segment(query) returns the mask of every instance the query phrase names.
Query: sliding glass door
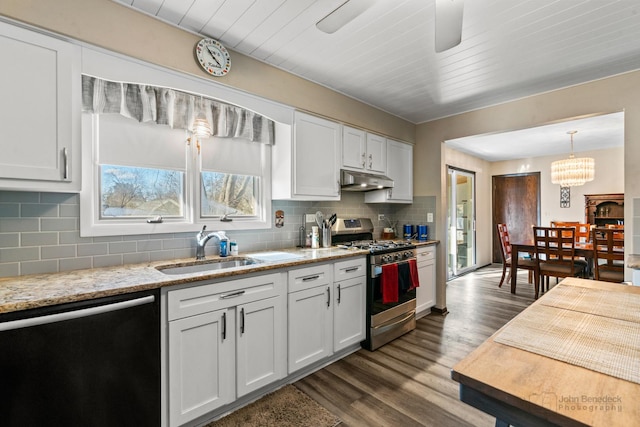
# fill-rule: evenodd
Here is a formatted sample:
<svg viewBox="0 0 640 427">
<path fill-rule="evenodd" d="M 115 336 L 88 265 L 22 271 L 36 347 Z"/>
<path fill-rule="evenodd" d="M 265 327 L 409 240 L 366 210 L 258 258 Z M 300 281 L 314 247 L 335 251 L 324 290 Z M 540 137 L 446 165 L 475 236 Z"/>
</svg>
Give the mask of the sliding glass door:
<svg viewBox="0 0 640 427">
<path fill-rule="evenodd" d="M 455 168 L 449 166 L 447 176 L 448 207 L 447 224 L 448 228 L 447 239 L 447 280 L 476 268 L 475 225 L 475 173 Z"/>
</svg>

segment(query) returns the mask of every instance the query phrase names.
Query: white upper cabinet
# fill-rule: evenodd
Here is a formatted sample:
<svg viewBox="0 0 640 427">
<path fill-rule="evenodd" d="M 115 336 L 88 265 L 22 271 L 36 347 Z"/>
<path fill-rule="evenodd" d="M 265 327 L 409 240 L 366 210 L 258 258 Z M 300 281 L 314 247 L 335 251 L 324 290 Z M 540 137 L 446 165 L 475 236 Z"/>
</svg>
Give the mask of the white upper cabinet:
<svg viewBox="0 0 640 427">
<path fill-rule="evenodd" d="M 362 130 L 343 125 L 342 158 L 342 168 L 352 170 L 365 171 L 382 174 L 386 173 L 386 139 L 379 135 L 368 133 Z"/>
<path fill-rule="evenodd" d="M 390 189 L 372 191 L 365 193 L 365 203 L 413 203 L 413 146 L 409 144 L 387 139 L 386 143 L 387 161 L 387 176 L 394 181 L 394 187 Z"/>
<path fill-rule="evenodd" d="M 0 131 L 0 189 L 13 190 L 76 192 L 80 190 L 80 124 L 81 102 L 80 47 L 67 42 L 0 21 L 0 55 L 4 58 L 0 83 L 0 116 L 2 120 Z"/>
<path fill-rule="evenodd" d="M 326 119 L 295 111 L 293 137 L 289 140 L 281 141 L 279 138 L 273 148 L 272 183 L 272 189 L 273 199 L 314 200 L 340 200 L 340 150 L 342 137 L 340 124 Z M 280 130 L 277 126 L 276 133 Z"/>
<path fill-rule="evenodd" d="M 369 171 L 377 173 L 384 174 L 387 167 L 387 155 L 386 153 L 387 139 L 379 135 L 367 133 L 367 143 L 366 168 Z"/>
</svg>

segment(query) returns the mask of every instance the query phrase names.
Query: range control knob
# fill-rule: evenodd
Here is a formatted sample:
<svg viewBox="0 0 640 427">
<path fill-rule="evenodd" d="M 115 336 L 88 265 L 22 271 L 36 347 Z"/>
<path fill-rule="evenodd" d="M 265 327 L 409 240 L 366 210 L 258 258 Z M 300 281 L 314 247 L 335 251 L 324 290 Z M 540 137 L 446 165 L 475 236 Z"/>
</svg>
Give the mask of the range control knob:
<svg viewBox="0 0 640 427">
<path fill-rule="evenodd" d="M 406 259 L 414 257 L 413 256 L 413 252 L 411 251 L 406 251 L 404 254 L 404 258 Z"/>
</svg>

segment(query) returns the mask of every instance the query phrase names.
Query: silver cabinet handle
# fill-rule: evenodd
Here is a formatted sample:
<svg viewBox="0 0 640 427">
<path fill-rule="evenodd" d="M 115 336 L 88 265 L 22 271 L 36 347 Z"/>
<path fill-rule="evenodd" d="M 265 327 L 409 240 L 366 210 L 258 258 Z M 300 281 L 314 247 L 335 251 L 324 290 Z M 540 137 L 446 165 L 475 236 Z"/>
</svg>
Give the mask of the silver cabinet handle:
<svg viewBox="0 0 640 427">
<path fill-rule="evenodd" d="M 226 338 L 226 312 L 224 312 L 222 318 L 222 340 L 225 340 Z"/>
<path fill-rule="evenodd" d="M 350 273 L 358 270 L 360 268 L 358 267 L 352 267 L 345 270 L 346 273 Z"/>
<path fill-rule="evenodd" d="M 68 163 L 68 154 L 67 149 L 65 146 L 62 153 L 63 155 L 63 179 L 66 180 L 68 179 L 69 166 Z"/>
<path fill-rule="evenodd" d="M 313 276 L 305 277 L 301 280 L 304 282 L 316 280 L 320 278 L 320 275 L 315 275 Z"/>
<path fill-rule="evenodd" d="M 330 287 L 327 287 L 327 307 L 330 307 Z"/>
<path fill-rule="evenodd" d="M 240 321 L 241 319 L 240 332 L 242 334 L 244 334 L 245 330 L 245 315 L 244 308 L 242 308 L 241 310 Z"/>
<path fill-rule="evenodd" d="M 48 324 L 66 320 L 77 319 L 104 313 L 110 312 L 154 302 L 155 298 L 152 294 L 144 297 L 105 305 L 70 311 L 30 318 L 22 319 L 0 323 L 0 331 L 5 331 L 40 325 Z"/>
<path fill-rule="evenodd" d="M 369 157 L 369 169 L 373 168 L 372 167 L 372 154 L 370 154 Z"/>
<path fill-rule="evenodd" d="M 364 151 L 362 154 L 362 168 L 365 168 L 366 164 L 366 154 Z"/>
<path fill-rule="evenodd" d="M 225 299 L 237 297 L 242 295 L 246 292 L 243 290 L 235 292 L 228 294 L 224 294 L 220 296 L 220 299 Z"/>
</svg>

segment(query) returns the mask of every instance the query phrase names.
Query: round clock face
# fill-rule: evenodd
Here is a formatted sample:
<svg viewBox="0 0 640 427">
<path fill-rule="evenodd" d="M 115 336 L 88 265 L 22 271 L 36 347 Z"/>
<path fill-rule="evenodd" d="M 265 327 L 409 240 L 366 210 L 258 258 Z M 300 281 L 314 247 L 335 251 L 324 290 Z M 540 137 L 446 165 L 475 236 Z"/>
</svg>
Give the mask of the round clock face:
<svg viewBox="0 0 640 427">
<path fill-rule="evenodd" d="M 216 40 L 206 38 L 199 41 L 195 49 L 196 56 L 200 64 L 205 71 L 214 76 L 224 76 L 230 71 L 231 63 L 229 54 L 225 47 Z"/>
</svg>

